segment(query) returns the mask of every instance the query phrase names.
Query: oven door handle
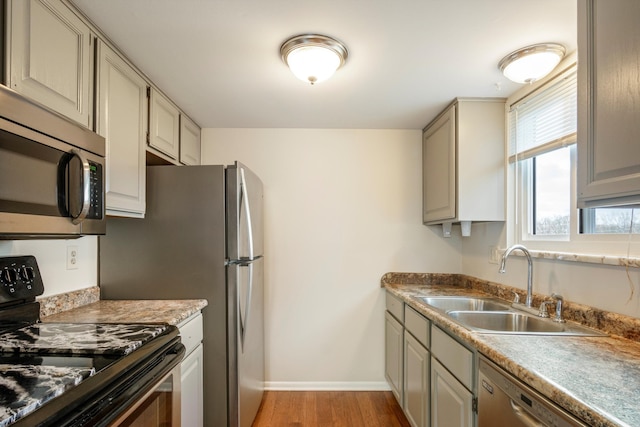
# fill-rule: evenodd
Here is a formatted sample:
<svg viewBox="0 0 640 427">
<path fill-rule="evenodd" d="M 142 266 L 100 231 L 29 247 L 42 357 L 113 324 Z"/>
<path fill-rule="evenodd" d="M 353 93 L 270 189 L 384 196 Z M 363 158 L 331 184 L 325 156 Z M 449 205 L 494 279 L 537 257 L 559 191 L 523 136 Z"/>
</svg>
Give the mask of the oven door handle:
<svg viewBox="0 0 640 427">
<path fill-rule="evenodd" d="M 83 153 L 77 149 L 73 149 L 71 152 L 72 157 L 76 157 L 80 162 L 80 182 L 75 182 L 75 171 L 71 171 L 72 161 L 68 162 L 69 172 L 69 213 L 72 218 L 72 224 L 80 224 L 87 216 L 91 207 L 90 202 L 91 178 L 89 162 Z M 79 203 L 76 207 L 76 203 L 79 199 Z M 77 198 L 78 194 L 81 197 Z"/>
<path fill-rule="evenodd" d="M 545 427 L 545 425 L 534 418 L 525 411 L 521 406 L 517 404 L 511 399 L 509 399 L 510 401 L 511 408 L 518 419 L 527 427 Z"/>
</svg>

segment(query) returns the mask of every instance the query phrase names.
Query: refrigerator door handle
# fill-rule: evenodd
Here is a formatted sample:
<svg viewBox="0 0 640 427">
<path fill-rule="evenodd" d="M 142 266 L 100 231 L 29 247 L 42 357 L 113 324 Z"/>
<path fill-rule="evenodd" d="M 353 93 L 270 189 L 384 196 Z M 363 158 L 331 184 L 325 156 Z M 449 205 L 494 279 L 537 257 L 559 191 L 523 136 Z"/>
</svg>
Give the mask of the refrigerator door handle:
<svg viewBox="0 0 640 427">
<path fill-rule="evenodd" d="M 241 209 L 244 208 L 247 225 L 247 237 L 248 243 L 249 259 L 254 259 L 253 242 L 253 238 L 251 216 L 247 186 L 245 177 L 244 168 L 240 168 L 241 190 Z"/>
<path fill-rule="evenodd" d="M 239 326 L 240 334 L 241 350 L 244 354 L 244 345 L 246 333 L 248 328 L 251 310 L 252 295 L 253 281 L 253 263 L 249 263 L 247 264 L 241 264 L 240 267 L 248 267 L 248 287 L 245 299 L 245 304 L 244 317 L 241 307 L 239 307 Z M 242 301 L 240 301 L 240 294 L 238 291 L 238 304 L 242 304 Z"/>
</svg>

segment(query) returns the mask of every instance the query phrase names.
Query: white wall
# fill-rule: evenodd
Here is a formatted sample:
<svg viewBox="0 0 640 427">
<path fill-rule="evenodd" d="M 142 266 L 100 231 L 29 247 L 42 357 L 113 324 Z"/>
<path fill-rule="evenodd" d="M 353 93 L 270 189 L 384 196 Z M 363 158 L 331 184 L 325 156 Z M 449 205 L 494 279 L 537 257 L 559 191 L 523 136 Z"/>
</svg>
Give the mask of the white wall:
<svg viewBox="0 0 640 427">
<path fill-rule="evenodd" d="M 229 164 L 238 159 L 256 172 L 264 182 L 265 199 L 266 374 L 269 388 L 369 388 L 387 387 L 384 378 L 384 294 L 379 284 L 382 275 L 388 271 L 460 273 L 460 238 L 442 239 L 440 229 L 424 227 L 421 223 L 421 132 L 416 130 L 216 129 L 203 129 L 203 164 Z"/>
<path fill-rule="evenodd" d="M 63 240 L 28 240 L 0 241 L 0 257 L 23 255 L 32 255 L 36 258 L 43 280 L 45 290 L 43 296 L 49 296 L 90 287 L 97 285 L 98 266 L 97 247 L 97 236 L 88 236 L 77 239 Z M 67 269 L 67 250 L 68 246 L 76 246 L 78 255 L 77 269 Z"/>
<path fill-rule="evenodd" d="M 553 292 L 561 294 L 566 300 L 580 303 L 606 310 L 640 318 L 640 269 L 636 268 L 627 269 L 623 267 L 542 259 L 533 258 L 533 291 L 550 296 Z M 493 244 L 505 249 L 506 241 L 503 223 L 487 224 L 473 224 L 471 236 L 462 238 L 462 271 L 468 275 L 520 288 L 526 290 L 527 272 L 527 263 L 523 257 L 510 257 L 507 262 L 506 274 L 498 274 L 498 265 L 489 263 L 489 249 Z M 640 254 L 631 253 L 630 257 L 638 257 Z"/>
</svg>

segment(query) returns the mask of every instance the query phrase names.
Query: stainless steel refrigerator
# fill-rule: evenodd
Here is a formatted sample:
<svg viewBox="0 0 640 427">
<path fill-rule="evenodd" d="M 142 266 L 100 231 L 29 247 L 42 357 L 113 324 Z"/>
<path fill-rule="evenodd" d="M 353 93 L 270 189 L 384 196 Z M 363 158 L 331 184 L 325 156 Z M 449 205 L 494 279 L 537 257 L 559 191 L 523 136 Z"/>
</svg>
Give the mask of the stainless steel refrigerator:
<svg viewBox="0 0 640 427">
<path fill-rule="evenodd" d="M 231 166 L 147 166 L 147 203 L 145 219 L 108 217 L 107 234 L 99 238 L 101 298 L 106 299 L 182 299 L 207 298 L 209 305 L 203 310 L 204 330 L 204 426 L 250 427 L 262 399 L 264 378 L 263 275 L 263 246 L 262 181 L 245 166 L 238 162 Z"/>
</svg>

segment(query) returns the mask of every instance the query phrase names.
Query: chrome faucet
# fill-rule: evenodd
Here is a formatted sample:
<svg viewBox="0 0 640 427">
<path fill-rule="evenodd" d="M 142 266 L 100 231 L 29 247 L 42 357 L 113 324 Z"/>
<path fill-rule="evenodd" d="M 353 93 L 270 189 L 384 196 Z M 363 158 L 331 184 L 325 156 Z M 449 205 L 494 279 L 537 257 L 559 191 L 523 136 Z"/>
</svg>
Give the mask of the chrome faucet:
<svg viewBox="0 0 640 427">
<path fill-rule="evenodd" d="M 506 261 L 509 256 L 513 251 L 518 249 L 523 252 L 527 259 L 528 265 L 527 292 L 525 303 L 526 308 L 531 308 L 532 304 L 532 276 L 533 272 L 531 255 L 527 248 L 522 245 L 513 245 L 505 251 L 505 252 L 502 256 L 500 264 L 499 273 L 505 273 Z"/>
</svg>

